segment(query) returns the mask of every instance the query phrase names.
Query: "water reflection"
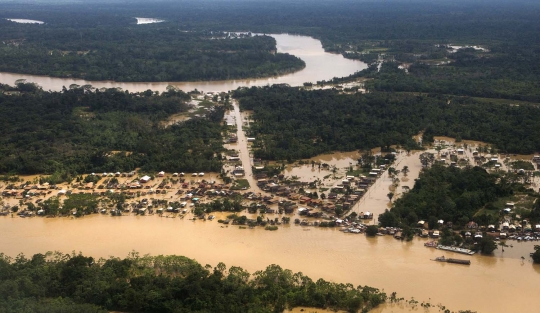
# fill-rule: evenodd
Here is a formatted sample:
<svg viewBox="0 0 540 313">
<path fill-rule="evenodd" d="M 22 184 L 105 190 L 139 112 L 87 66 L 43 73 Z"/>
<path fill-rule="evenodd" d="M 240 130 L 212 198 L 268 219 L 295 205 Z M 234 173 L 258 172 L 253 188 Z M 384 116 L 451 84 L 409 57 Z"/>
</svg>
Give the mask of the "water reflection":
<svg viewBox="0 0 540 313">
<path fill-rule="evenodd" d="M 164 20 L 152 18 L 144 18 L 136 17 L 137 21 L 137 25 L 147 24 L 158 23 L 164 22 Z"/>
<path fill-rule="evenodd" d="M 540 274 L 540 265 L 538 264 L 532 264 L 532 267 L 534 271 L 538 274 Z"/>
<path fill-rule="evenodd" d="M 6 20 L 17 23 L 30 24 L 44 24 L 44 22 L 42 21 L 26 19 L 18 19 L 6 18 Z"/>
</svg>

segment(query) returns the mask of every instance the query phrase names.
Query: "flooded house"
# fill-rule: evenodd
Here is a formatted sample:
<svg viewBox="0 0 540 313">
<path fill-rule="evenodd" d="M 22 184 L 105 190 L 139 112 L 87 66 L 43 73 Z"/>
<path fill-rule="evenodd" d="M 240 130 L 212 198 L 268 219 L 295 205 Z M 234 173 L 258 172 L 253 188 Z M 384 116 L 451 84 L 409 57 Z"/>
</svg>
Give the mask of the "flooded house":
<svg viewBox="0 0 540 313">
<path fill-rule="evenodd" d="M 306 196 L 302 196 L 301 198 L 300 196 L 299 202 L 300 200 L 300 204 L 309 204 L 312 200 L 311 198 Z"/>
<path fill-rule="evenodd" d="M 368 211 L 369 212 L 361 212 L 361 214 L 360 218 L 363 219 L 373 219 L 373 213 Z"/>
<path fill-rule="evenodd" d="M 241 166 L 236 166 L 232 173 L 233 173 L 234 176 L 241 177 L 245 176 L 245 171 L 243 167 Z"/>
</svg>

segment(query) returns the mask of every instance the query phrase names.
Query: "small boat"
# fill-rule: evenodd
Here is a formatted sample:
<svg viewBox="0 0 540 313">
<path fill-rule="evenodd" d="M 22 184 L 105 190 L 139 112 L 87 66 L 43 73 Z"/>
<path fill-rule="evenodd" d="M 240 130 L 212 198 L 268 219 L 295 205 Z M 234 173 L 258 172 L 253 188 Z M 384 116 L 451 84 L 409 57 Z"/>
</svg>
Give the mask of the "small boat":
<svg viewBox="0 0 540 313">
<path fill-rule="evenodd" d="M 433 261 L 450 263 L 466 265 L 470 265 L 471 263 L 471 261 L 470 260 L 456 259 L 450 258 L 446 258 L 443 256 L 439 257 L 436 257 Z"/>
</svg>

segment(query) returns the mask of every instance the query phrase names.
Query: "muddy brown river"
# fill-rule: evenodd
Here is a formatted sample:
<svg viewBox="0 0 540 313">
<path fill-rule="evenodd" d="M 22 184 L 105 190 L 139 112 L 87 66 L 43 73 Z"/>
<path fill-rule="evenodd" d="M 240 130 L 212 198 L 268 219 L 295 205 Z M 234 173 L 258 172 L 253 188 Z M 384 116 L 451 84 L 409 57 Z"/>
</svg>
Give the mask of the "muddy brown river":
<svg viewBox="0 0 540 313">
<path fill-rule="evenodd" d="M 4 253 L 14 256 L 21 252 L 29 255 L 56 249 L 63 252 L 80 251 L 96 257 L 124 256 L 134 249 L 140 253 L 185 255 L 203 264 L 215 265 L 222 260 L 228 266 L 237 265 L 253 272 L 274 263 L 294 271 L 300 271 L 315 279 L 321 277 L 333 281 L 374 286 L 389 292 L 395 291 L 402 296 L 432 303 L 442 303 L 453 310 L 470 309 L 482 312 L 503 312 L 532 311 L 540 305 L 540 298 L 536 296 L 540 285 L 540 267 L 532 265 L 528 256 L 524 262 L 518 256 L 532 249 L 532 243 L 513 243 L 514 247 L 506 249 L 504 258 L 500 256 L 488 257 L 477 255 L 471 257 L 458 255 L 424 247 L 422 239 L 416 239 L 411 242 L 401 242 L 388 236 L 367 238 L 363 235 L 344 234 L 335 229 L 306 228 L 294 225 L 284 226 L 273 232 L 260 229 L 240 229 L 236 226 L 223 227 L 215 221 L 193 221 L 176 218 L 163 218 L 156 216 L 129 216 L 115 217 L 96 215 L 79 219 L 65 218 L 0 218 L 0 246 Z M 453 257 L 471 259 L 473 265 L 467 266 L 433 262 L 429 260 L 442 255 Z"/>
</svg>

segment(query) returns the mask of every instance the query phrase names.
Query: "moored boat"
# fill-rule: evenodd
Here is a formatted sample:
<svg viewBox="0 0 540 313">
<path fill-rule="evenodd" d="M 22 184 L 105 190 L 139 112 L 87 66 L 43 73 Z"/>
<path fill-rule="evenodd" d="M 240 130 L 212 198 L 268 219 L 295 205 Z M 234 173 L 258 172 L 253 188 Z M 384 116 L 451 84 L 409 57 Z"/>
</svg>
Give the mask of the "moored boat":
<svg viewBox="0 0 540 313">
<path fill-rule="evenodd" d="M 472 261 L 468 260 L 458 259 L 450 258 L 446 258 L 443 256 L 433 259 L 433 261 L 450 263 L 466 265 L 470 265 Z"/>
</svg>

